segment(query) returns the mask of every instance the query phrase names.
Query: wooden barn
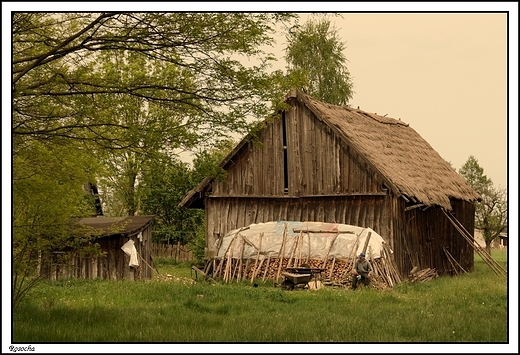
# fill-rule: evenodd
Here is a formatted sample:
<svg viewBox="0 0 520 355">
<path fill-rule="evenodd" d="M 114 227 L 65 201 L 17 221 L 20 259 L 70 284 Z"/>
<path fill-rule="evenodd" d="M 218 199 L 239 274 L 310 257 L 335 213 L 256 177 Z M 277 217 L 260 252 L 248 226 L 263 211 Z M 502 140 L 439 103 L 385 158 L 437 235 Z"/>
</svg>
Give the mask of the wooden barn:
<svg viewBox="0 0 520 355">
<path fill-rule="evenodd" d="M 51 255 L 43 256 L 40 265 L 40 275 L 54 280 L 70 278 L 78 278 L 118 280 L 127 279 L 131 280 L 150 279 L 153 271 L 152 246 L 152 226 L 153 216 L 129 216 L 125 217 L 97 217 L 77 219 L 73 221 L 74 230 L 81 230 L 81 237 L 89 236 L 93 243 L 98 244 L 105 256 L 95 256 L 83 255 L 66 250 L 57 250 Z M 72 237 L 76 237 L 77 231 Z"/>
<path fill-rule="evenodd" d="M 391 245 L 398 270 L 403 277 L 407 276 L 413 267 L 435 268 L 440 275 L 458 273 L 457 268 L 473 271 L 474 248 L 460 232 L 462 226 L 472 237 L 474 230 L 475 201 L 481 198 L 468 184 L 417 132 L 403 121 L 345 106 L 337 106 L 321 102 L 297 90 L 292 90 L 285 99 L 290 109 L 279 113 L 278 118 L 266 121 L 255 137 L 247 135 L 221 163 L 221 167 L 226 170 L 228 176 L 219 180 L 208 177 L 185 196 L 178 207 L 203 208 L 206 216 L 206 260 L 214 257 L 216 239 L 231 230 L 252 224 L 273 221 L 312 221 L 349 224 L 373 229 Z"/>
</svg>

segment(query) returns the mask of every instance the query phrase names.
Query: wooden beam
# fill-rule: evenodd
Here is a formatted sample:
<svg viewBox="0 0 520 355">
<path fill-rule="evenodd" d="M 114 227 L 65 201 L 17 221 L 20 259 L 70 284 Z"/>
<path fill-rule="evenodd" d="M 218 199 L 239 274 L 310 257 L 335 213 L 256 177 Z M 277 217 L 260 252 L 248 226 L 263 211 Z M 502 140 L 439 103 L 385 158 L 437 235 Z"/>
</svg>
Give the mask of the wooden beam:
<svg viewBox="0 0 520 355">
<path fill-rule="evenodd" d="M 298 233 L 300 232 L 305 233 L 318 233 L 337 234 L 356 234 L 352 231 L 349 231 L 321 230 L 303 229 L 293 228 L 293 232 Z"/>
</svg>

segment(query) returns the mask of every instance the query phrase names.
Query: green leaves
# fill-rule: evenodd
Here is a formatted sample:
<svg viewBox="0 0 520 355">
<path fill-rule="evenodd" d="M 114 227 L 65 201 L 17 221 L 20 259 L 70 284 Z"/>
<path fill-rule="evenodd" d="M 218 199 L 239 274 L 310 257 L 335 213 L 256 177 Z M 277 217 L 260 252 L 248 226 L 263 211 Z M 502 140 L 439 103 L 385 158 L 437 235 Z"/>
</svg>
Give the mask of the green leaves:
<svg viewBox="0 0 520 355">
<path fill-rule="evenodd" d="M 263 118 L 270 108 L 276 78 L 264 72 L 274 58 L 259 48 L 269 45 L 280 21 L 290 21 L 295 15 L 276 13 L 12 13 L 12 72 L 13 202 L 14 252 L 19 261 L 15 269 L 17 276 L 32 272 L 38 253 L 64 244 L 69 232 L 65 227 L 69 218 L 91 215 L 93 203 L 81 186 L 89 182 L 96 183 L 105 198 L 104 205 L 115 215 L 149 212 L 160 216 L 158 230 L 167 232 L 191 229 L 204 223 L 199 212 L 177 211 L 177 202 L 193 185 L 192 172 L 173 158 L 181 150 L 208 147 L 232 133 L 246 133 L 251 120 Z M 243 66 L 241 58 L 256 57 L 260 64 L 250 67 Z"/>
<path fill-rule="evenodd" d="M 293 78 L 296 85 L 301 84 L 306 92 L 316 98 L 332 104 L 342 105 L 347 104 L 353 94 L 351 77 L 346 65 L 347 60 L 344 54 L 345 45 L 338 36 L 337 29 L 331 25 L 329 20 L 325 18 L 320 20 L 310 20 L 302 26 L 292 29 L 287 36 L 286 58 L 288 63 L 288 74 Z"/>
<path fill-rule="evenodd" d="M 496 237 L 507 228 L 507 217 L 508 213 L 507 196 L 506 190 L 501 188 L 495 188 L 492 181 L 484 173 L 484 169 L 478 164 L 478 160 L 473 156 L 470 156 L 464 165 L 458 171 L 467 181 L 481 196 L 482 200 L 475 205 L 475 228 L 482 231 L 486 245 L 489 251 L 491 244 Z"/>
</svg>

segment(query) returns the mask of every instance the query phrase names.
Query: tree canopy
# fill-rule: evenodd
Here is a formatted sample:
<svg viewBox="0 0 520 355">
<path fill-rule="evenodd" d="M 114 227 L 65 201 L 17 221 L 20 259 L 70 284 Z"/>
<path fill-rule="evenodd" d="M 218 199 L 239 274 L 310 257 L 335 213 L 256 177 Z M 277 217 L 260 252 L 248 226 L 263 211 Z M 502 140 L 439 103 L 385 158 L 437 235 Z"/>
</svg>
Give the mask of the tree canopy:
<svg viewBox="0 0 520 355">
<path fill-rule="evenodd" d="M 332 104 L 342 105 L 347 104 L 353 95 L 353 84 L 351 80 L 350 73 L 346 65 L 347 60 L 344 54 L 346 46 L 338 35 L 338 31 L 327 18 L 311 19 L 302 26 L 298 26 L 289 31 L 287 37 L 286 58 L 288 66 L 288 73 L 295 81 L 299 80 L 305 92 L 316 98 Z"/>
<path fill-rule="evenodd" d="M 158 109 L 169 111 L 177 119 L 179 127 L 196 133 L 204 143 L 206 136 L 247 129 L 247 116 L 262 117 L 268 112 L 270 78 L 264 71 L 274 59 L 258 48 L 272 43 L 272 37 L 276 22 L 290 20 L 292 15 L 282 14 L 220 13 L 13 13 L 13 135 L 17 144 L 22 137 L 49 140 L 68 138 L 91 141 L 109 148 L 134 147 L 137 143 L 121 132 L 135 130 L 135 126 L 120 121 L 114 111 L 118 109 L 117 101 L 125 97 L 138 98 Z M 239 59 L 252 56 L 261 60 L 258 66 L 245 67 Z"/>
<path fill-rule="evenodd" d="M 476 203 L 475 214 L 475 228 L 481 230 L 486 244 L 487 251 L 490 252 L 491 244 L 507 227 L 508 219 L 508 211 L 506 195 L 506 190 L 501 188 L 495 188 L 492 181 L 484 173 L 484 169 L 478 164 L 478 160 L 473 156 L 470 156 L 464 165 L 458 171 L 481 196 L 482 200 Z"/>
</svg>

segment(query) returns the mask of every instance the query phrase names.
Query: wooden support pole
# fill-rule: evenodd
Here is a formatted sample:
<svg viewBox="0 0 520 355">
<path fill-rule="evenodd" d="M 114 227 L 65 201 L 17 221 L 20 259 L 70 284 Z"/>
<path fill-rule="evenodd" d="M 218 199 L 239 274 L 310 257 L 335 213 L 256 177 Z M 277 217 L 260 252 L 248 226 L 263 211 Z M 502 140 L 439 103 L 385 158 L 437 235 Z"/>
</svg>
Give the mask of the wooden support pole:
<svg viewBox="0 0 520 355">
<path fill-rule="evenodd" d="M 252 283 L 257 272 L 257 267 L 260 254 L 261 253 L 262 241 L 264 235 L 263 231 L 259 236 L 259 246 L 257 250 L 257 256 L 255 262 L 254 267 L 251 278 L 251 283 Z"/>
<path fill-rule="evenodd" d="M 469 243 L 474 249 L 491 268 L 496 274 L 500 276 L 507 277 L 507 271 L 487 253 L 487 251 L 481 247 L 474 239 L 473 237 L 456 218 L 447 213 L 444 208 L 442 210 L 443 212 L 449 220 L 459 232 Z"/>
<path fill-rule="evenodd" d="M 277 282 L 280 276 L 281 269 L 282 267 L 282 263 L 285 252 L 285 247 L 287 231 L 287 223 L 285 223 L 285 228 L 284 228 L 282 244 L 279 255 L 278 259 L 279 261 L 278 269 L 276 274 L 275 281 Z"/>
</svg>

